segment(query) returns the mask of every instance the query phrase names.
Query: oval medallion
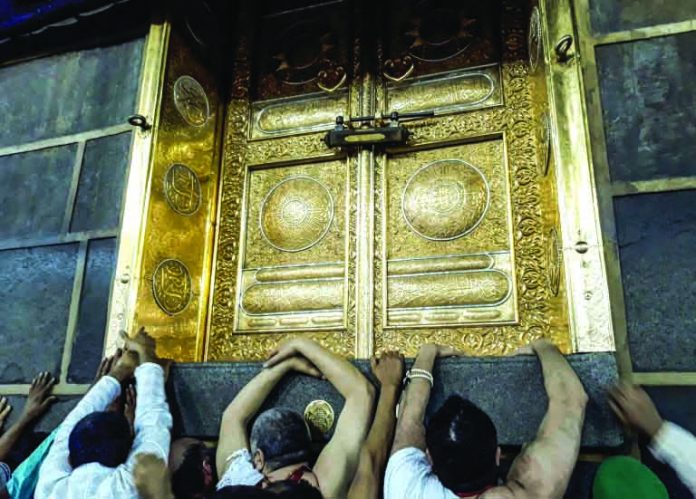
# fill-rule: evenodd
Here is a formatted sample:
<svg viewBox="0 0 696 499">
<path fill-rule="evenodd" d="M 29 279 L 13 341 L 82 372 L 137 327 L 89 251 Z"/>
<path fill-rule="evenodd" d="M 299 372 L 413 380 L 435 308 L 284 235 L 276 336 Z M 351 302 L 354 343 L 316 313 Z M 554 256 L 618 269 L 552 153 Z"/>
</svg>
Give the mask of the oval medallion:
<svg viewBox="0 0 696 499">
<path fill-rule="evenodd" d="M 313 178 L 304 176 L 298 176 L 285 179 L 274 186 L 269 192 L 263 202 L 260 212 L 260 225 L 263 236 L 271 246 L 282 251 L 291 252 L 297 252 L 310 248 L 319 242 L 325 235 L 329 229 L 333 218 L 334 208 L 333 200 L 329 191 L 325 186 Z"/>
<path fill-rule="evenodd" d="M 335 417 L 334 411 L 331 405 L 326 400 L 314 400 L 307 405 L 304 412 L 304 416 L 306 423 L 323 434 L 328 433 L 333 426 Z"/>
<path fill-rule="evenodd" d="M 425 165 L 415 172 L 408 181 L 402 196 L 402 212 L 409 227 L 421 237 L 432 240 L 452 240 L 463 236 L 471 231 L 481 222 L 488 208 L 490 196 L 488 183 L 483 175 L 477 168 L 462 160 L 456 159 L 444 159 Z"/>
<path fill-rule="evenodd" d="M 167 171 L 164 178 L 164 190 L 165 198 L 169 206 L 176 212 L 182 215 L 188 216 L 192 215 L 199 209 L 201 202 L 201 188 L 199 180 L 196 174 L 188 167 L 182 164 L 173 164 Z"/>
<path fill-rule="evenodd" d="M 557 233 L 555 229 L 551 229 L 547 237 L 546 246 L 547 285 L 548 285 L 553 296 L 557 296 L 559 292 L 560 287 L 561 269 L 562 255 Z"/>
<path fill-rule="evenodd" d="M 532 10 L 528 31 L 528 50 L 530 69 L 532 73 L 535 71 L 538 66 L 542 54 L 541 31 L 540 11 L 536 5 Z"/>
<path fill-rule="evenodd" d="M 181 312 L 187 307 L 191 300 L 192 294 L 192 286 L 190 274 L 186 266 L 178 260 L 174 259 L 165 259 L 159 263 L 153 275 L 152 286 L 153 295 L 156 302 L 163 311 L 169 315 L 175 315 Z"/>
<path fill-rule="evenodd" d="M 198 81 L 189 75 L 179 76 L 175 83 L 173 92 L 175 107 L 188 124 L 199 127 L 204 125 L 208 120 L 210 113 L 209 102 L 205 91 Z"/>
</svg>

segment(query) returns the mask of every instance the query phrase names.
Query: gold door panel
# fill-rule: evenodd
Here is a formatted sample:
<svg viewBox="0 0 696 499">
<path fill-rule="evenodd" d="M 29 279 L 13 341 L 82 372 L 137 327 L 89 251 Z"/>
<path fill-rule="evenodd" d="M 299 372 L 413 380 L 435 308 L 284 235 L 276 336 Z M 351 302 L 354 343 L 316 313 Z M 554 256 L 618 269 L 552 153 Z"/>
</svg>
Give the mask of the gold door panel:
<svg viewBox="0 0 696 499">
<path fill-rule="evenodd" d="M 386 163 L 382 203 L 386 214 L 383 239 L 386 258 L 386 327 L 470 325 L 484 323 L 514 323 L 516 319 L 516 298 L 512 249 L 508 178 L 501 139 L 388 156 Z"/>
<path fill-rule="evenodd" d="M 348 179 L 346 159 L 325 162 L 275 167 L 255 167 L 247 172 L 247 186 L 245 196 L 244 242 L 235 330 L 241 332 L 308 329 L 334 327 L 345 327 L 344 314 L 346 298 L 346 271 L 347 249 L 346 232 Z"/>
</svg>

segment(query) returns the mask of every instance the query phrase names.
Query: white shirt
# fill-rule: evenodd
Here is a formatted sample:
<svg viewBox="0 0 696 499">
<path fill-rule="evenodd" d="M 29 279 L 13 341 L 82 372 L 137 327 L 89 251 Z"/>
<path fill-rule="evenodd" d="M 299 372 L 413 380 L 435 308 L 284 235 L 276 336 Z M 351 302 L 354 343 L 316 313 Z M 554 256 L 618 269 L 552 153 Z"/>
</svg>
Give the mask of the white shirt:
<svg viewBox="0 0 696 499">
<path fill-rule="evenodd" d="M 431 464 L 424 451 L 414 447 L 408 447 L 400 450 L 390 457 L 387 466 L 384 482 L 384 499 L 457 499 L 456 495 L 450 490 L 444 487 L 433 471 Z"/>
<path fill-rule="evenodd" d="M 136 454 L 151 453 L 167 461 L 171 438 L 172 418 L 166 400 L 164 388 L 164 373 L 160 365 L 145 362 L 135 370 L 137 396 L 135 418 L 135 437 L 131 451 L 125 463 L 115 468 L 105 467 L 98 463 L 89 463 L 74 469 L 69 465 L 69 436 L 76 424 L 84 417 L 94 412 L 105 410 L 121 392 L 121 386 L 115 378 L 108 376 L 102 377 L 88 392 L 66 418 L 58 430 L 53 444 L 40 469 L 35 499 L 138 499 L 132 475 Z"/>
<path fill-rule="evenodd" d="M 264 475 L 254 468 L 249 450 L 245 448 L 236 451 L 227 458 L 226 463 L 227 468 L 220 479 L 217 485 L 217 490 L 225 487 L 238 485 L 255 486 L 264 479 Z"/>
<path fill-rule="evenodd" d="M 665 422 L 653 439 L 649 447 L 650 450 L 657 459 L 674 469 L 679 478 L 696 498 L 696 437 L 687 431 L 673 423 Z"/>
</svg>

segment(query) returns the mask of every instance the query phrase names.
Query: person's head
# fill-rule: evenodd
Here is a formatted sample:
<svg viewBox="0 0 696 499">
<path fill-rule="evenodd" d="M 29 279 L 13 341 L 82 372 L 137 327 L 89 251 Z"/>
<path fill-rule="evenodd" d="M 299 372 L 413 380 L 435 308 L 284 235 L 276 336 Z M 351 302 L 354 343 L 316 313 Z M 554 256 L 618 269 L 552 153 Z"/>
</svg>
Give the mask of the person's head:
<svg viewBox="0 0 696 499">
<path fill-rule="evenodd" d="M 616 456 L 605 459 L 600 466 L 594 478 L 592 495 L 593 499 L 668 499 L 669 495 L 665 486 L 651 470 L 635 459 L 627 456 Z"/>
<path fill-rule="evenodd" d="M 172 441 L 168 461 L 172 479 L 172 489 L 176 499 L 190 499 L 204 497 L 213 491 L 218 480 L 215 462 L 216 448 L 206 446 L 203 441 L 192 438 L 185 437 Z"/>
<path fill-rule="evenodd" d="M 130 426 L 126 418 L 121 413 L 107 412 L 94 412 L 81 419 L 75 426 L 69 436 L 69 457 L 70 465 L 74 468 L 90 463 L 96 462 L 107 467 L 116 467 L 125 462 L 132 446 L 133 440 Z"/>
<path fill-rule="evenodd" d="M 217 491 L 210 499 L 322 499 L 322 495 L 319 490 L 304 482 L 294 483 L 296 482 L 282 481 L 273 483 L 267 488 L 262 489 L 251 486 L 231 486 L 225 487 Z"/>
<path fill-rule="evenodd" d="M 444 486 L 456 493 L 479 491 L 496 484 L 500 452 L 497 442 L 497 434 L 495 426 L 487 414 L 471 402 L 459 396 L 450 396 L 431 418 L 426 429 L 426 440 L 427 450 L 433 465 L 433 470 Z"/>
<path fill-rule="evenodd" d="M 309 429 L 301 414 L 291 410 L 280 408 L 274 408 L 261 413 L 253 424 L 250 437 L 250 445 L 255 468 L 260 471 L 266 473 L 291 465 L 309 461 L 311 454 L 311 438 Z"/>
</svg>

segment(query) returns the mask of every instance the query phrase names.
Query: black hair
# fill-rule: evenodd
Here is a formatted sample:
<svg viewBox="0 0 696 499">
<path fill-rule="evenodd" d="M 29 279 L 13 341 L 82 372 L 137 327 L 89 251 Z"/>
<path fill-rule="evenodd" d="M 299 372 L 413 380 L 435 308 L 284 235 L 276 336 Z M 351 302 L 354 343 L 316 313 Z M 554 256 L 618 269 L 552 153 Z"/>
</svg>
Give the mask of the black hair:
<svg viewBox="0 0 696 499">
<path fill-rule="evenodd" d="M 133 439 L 130 426 L 126 418 L 120 413 L 104 411 L 91 413 L 80 420 L 75 426 L 69 436 L 69 457 L 71 466 L 75 468 L 88 463 L 97 462 L 107 467 L 115 467 L 125 462 L 132 447 Z"/>
<path fill-rule="evenodd" d="M 250 437 L 251 451 L 262 450 L 266 464 L 271 471 L 293 464 L 311 460 L 311 438 L 309 430 L 302 415 L 292 410 L 280 408 L 274 408 L 261 413 L 253 424 Z"/>
<path fill-rule="evenodd" d="M 442 406 L 431 418 L 426 429 L 426 442 L 433 464 L 433 470 L 444 486 L 456 493 L 475 492 L 496 484 L 498 468 L 496 463 L 497 447 L 497 434 L 495 426 L 487 414 L 471 402 L 459 396 L 455 395 L 449 397 Z"/>
<path fill-rule="evenodd" d="M 216 449 L 207 447 L 201 442 L 190 444 L 186 450 L 181 464 L 171 476 L 173 495 L 178 499 L 188 499 L 198 497 L 211 492 L 218 481 L 215 463 L 215 457 Z M 212 490 L 206 489 L 204 466 L 206 460 L 209 462 L 213 471 L 213 488 Z"/>
<path fill-rule="evenodd" d="M 251 486 L 229 486 L 221 489 L 211 496 L 211 499 L 322 499 L 322 495 L 320 491 L 309 484 L 302 481 L 298 483 L 289 481 L 273 482 L 267 489 L 262 489 Z"/>
</svg>

